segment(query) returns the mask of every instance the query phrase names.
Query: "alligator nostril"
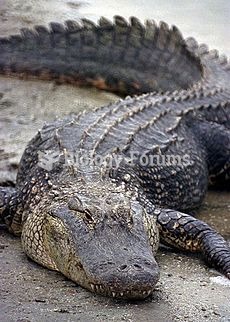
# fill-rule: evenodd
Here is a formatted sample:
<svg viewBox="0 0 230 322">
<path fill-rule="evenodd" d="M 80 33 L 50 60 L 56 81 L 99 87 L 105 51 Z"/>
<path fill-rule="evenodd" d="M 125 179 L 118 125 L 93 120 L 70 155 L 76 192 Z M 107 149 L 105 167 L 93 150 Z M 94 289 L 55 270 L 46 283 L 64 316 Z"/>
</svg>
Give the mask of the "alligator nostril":
<svg viewBox="0 0 230 322">
<path fill-rule="evenodd" d="M 139 270 L 143 268 L 139 265 L 138 264 L 134 264 L 133 266 L 138 269 L 139 269 Z"/>
<path fill-rule="evenodd" d="M 120 265 L 120 270 L 125 270 L 127 267 L 127 265 L 122 265 L 121 267 Z"/>
</svg>

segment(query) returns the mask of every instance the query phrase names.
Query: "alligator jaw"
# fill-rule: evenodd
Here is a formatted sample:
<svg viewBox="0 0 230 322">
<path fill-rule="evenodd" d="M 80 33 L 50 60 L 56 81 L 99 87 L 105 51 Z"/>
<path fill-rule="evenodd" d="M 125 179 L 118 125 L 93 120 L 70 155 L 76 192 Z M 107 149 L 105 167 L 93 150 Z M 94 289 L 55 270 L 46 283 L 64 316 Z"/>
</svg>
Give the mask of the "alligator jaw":
<svg viewBox="0 0 230 322">
<path fill-rule="evenodd" d="M 144 299 L 153 293 L 154 289 L 138 290 L 136 289 L 124 291 L 118 291 L 111 287 L 105 291 L 103 285 L 90 283 L 91 291 L 104 296 L 109 296 L 114 298 L 127 299 Z"/>
<path fill-rule="evenodd" d="M 147 260 L 143 257 L 128 260 L 125 262 L 130 264 L 120 266 L 116 264 L 110 268 L 104 273 L 96 270 L 93 277 L 92 273 L 89 277 L 88 275 L 87 285 L 82 285 L 91 291 L 100 295 L 123 299 L 143 299 L 147 297 L 152 294 L 158 281 L 160 276 L 159 269 L 158 265 L 153 256 L 151 262 L 149 256 Z M 119 268 L 124 267 L 127 266 L 124 271 Z M 132 253 L 131 249 L 129 253 Z M 136 263 L 140 263 L 139 265 Z"/>
</svg>

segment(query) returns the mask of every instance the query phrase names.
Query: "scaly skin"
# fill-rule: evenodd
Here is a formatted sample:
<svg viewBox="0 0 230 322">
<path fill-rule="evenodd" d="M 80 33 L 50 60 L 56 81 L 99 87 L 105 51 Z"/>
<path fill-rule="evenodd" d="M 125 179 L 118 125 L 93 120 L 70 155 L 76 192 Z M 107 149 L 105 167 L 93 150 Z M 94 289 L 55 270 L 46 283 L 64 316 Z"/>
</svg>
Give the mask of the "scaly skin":
<svg viewBox="0 0 230 322">
<path fill-rule="evenodd" d="M 115 297 L 128 298 L 144 298 L 152 293 L 159 278 L 159 269 L 154 257 L 160 240 L 168 245 L 192 252 L 201 252 L 206 261 L 230 279 L 230 250 L 225 240 L 208 225 L 186 214 L 201 204 L 209 183 L 229 186 L 230 152 L 230 74 L 227 59 L 219 56 L 217 52 L 209 52 L 205 45 L 198 46 L 194 39 L 189 39 L 185 42 L 176 27 L 170 28 L 163 22 L 158 28 L 153 21 L 148 21 L 144 26 L 134 17 L 129 24 L 122 17 L 115 17 L 114 25 L 102 18 L 97 26 L 85 19 L 82 26 L 70 21 L 64 26 L 52 23 L 50 31 L 43 27 L 36 27 L 35 31 L 23 30 L 22 35 L 0 40 L 0 70 L 7 75 L 33 76 L 90 85 L 126 94 L 136 94 L 154 91 L 140 96 L 129 97 L 116 103 L 89 112 L 67 117 L 44 126 L 29 143 L 21 159 L 15 189 L 0 188 L 0 219 L 15 235 L 21 235 L 23 248 L 28 256 L 45 267 L 59 271 L 77 283 L 94 292 Z M 89 166 L 71 158 L 75 152 L 85 157 L 88 152 L 94 160 Z M 110 159 L 114 162 L 108 164 L 95 162 L 97 157 Z M 44 165 L 45 159 L 54 157 L 51 168 Z M 162 156 L 171 158 L 175 162 L 161 163 Z"/>
<path fill-rule="evenodd" d="M 149 21 L 145 28 L 136 18 L 132 18 L 130 26 L 123 18 L 116 16 L 113 24 L 104 18 L 100 19 L 98 27 L 86 19 L 82 19 L 82 26 L 72 21 L 67 21 L 65 26 L 55 23 L 50 24 L 50 30 L 42 26 L 38 26 L 33 30 L 23 29 L 21 35 L 15 36 L 0 40 L 1 55 L 0 60 L 0 71 L 8 75 L 15 74 L 22 77 L 33 76 L 48 79 L 55 79 L 59 82 L 68 82 L 80 85 L 92 85 L 99 88 L 126 94 L 146 93 L 155 90 L 174 90 L 180 88 L 186 88 L 191 84 L 199 80 L 202 72 L 202 67 L 198 59 L 186 49 L 181 34 L 175 26 L 170 31 L 166 23 L 162 23 L 158 28 L 153 21 Z M 166 46 L 169 52 L 164 51 Z"/>
</svg>

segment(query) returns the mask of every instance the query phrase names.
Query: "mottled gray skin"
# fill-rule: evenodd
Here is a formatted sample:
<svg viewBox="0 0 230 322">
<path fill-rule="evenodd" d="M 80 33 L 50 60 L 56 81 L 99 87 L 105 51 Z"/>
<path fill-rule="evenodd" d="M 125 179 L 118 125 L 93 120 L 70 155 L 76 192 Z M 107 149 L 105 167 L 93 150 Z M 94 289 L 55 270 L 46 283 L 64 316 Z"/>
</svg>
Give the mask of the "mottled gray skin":
<svg viewBox="0 0 230 322">
<path fill-rule="evenodd" d="M 152 292 L 159 278 L 159 269 L 154 257 L 160 240 L 165 244 L 188 251 L 201 252 L 207 262 L 230 278 L 230 250 L 224 239 L 206 224 L 186 214 L 201 204 L 209 183 L 229 187 L 230 151 L 230 74 L 227 59 L 219 56 L 217 52 L 209 52 L 205 45 L 198 46 L 194 39 L 184 41 L 176 27 L 170 29 L 164 22 L 158 27 L 150 20 L 144 26 L 134 17 L 129 24 L 122 17 L 115 17 L 114 25 L 102 18 L 97 26 L 85 19 L 82 26 L 69 21 L 65 25 L 51 24 L 51 31 L 39 26 L 34 31 L 24 30 L 22 36 L 14 36 L 0 41 L 0 67 L 2 72 L 9 75 L 34 76 L 72 82 L 82 85 L 90 85 L 126 94 L 149 93 L 131 97 L 87 113 L 70 116 L 47 125 L 30 141 L 21 159 L 15 189 L 0 188 L 0 210 L 1 220 L 12 233 L 22 236 L 22 245 L 27 255 L 39 263 L 51 269 L 57 270 L 84 287 L 101 294 L 124 298 L 144 298 Z M 73 153 L 90 154 L 92 158 L 112 157 L 113 163 L 84 165 L 69 158 Z M 48 158 L 48 153 L 56 156 L 55 161 L 50 169 L 41 164 L 41 156 Z M 162 164 L 162 156 L 170 156 L 171 163 Z"/>
</svg>

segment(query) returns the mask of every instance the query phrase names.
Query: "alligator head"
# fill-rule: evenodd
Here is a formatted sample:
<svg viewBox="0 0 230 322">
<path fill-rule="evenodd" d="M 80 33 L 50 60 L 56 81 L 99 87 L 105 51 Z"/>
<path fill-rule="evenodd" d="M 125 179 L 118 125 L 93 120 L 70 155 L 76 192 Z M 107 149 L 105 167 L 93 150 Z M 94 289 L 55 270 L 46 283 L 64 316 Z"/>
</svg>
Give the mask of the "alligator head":
<svg viewBox="0 0 230 322">
<path fill-rule="evenodd" d="M 68 196 L 64 201 L 55 204 L 51 202 L 49 207 L 46 206 L 43 211 L 41 204 L 34 212 L 41 211 L 34 219 L 35 214 L 31 214 L 27 219 L 23 229 L 22 238 L 23 248 L 32 259 L 45 266 L 59 271 L 78 284 L 94 292 L 108 296 L 127 298 L 145 298 L 152 292 L 159 278 L 159 269 L 154 257 L 153 249 L 157 248 L 157 237 L 155 245 L 150 246 L 145 209 L 135 200 L 124 195 L 124 192 L 110 191 L 104 186 L 99 189 L 97 185 L 97 191 L 88 195 L 84 192 Z M 35 226 L 34 222 L 38 226 L 40 221 L 41 228 Z M 30 230 L 30 236 L 26 233 Z"/>
</svg>

